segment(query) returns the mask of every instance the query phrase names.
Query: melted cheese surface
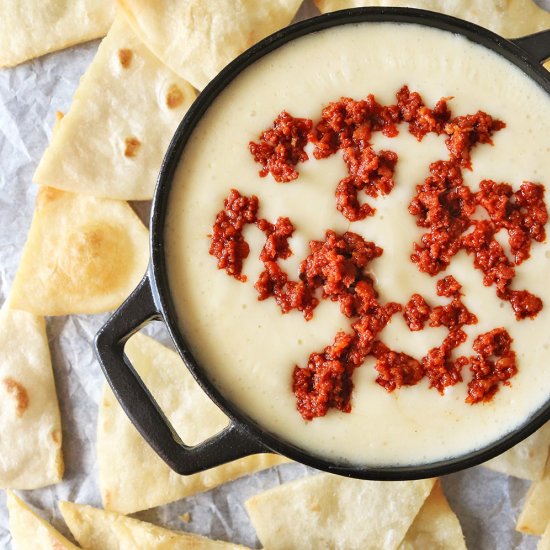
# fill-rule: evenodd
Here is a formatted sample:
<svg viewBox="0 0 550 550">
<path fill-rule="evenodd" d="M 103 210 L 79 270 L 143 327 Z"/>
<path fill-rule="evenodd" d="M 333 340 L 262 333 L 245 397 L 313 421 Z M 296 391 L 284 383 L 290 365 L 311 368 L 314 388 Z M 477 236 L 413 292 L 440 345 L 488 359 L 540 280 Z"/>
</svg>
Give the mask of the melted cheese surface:
<svg viewBox="0 0 550 550">
<path fill-rule="evenodd" d="M 517 68 L 489 50 L 451 33 L 410 24 L 366 23 L 329 29 L 292 41 L 248 68 L 229 85 L 205 114 L 184 151 L 171 192 L 165 235 L 170 290 L 179 316 L 178 321 L 198 362 L 222 393 L 267 430 L 309 452 L 330 459 L 370 465 L 413 465 L 457 456 L 489 444 L 525 422 L 550 397 L 550 245 L 533 242 L 530 259 L 518 266 L 513 288 L 529 290 L 542 298 L 545 306 L 535 320 L 516 321 L 509 303 L 496 299 L 495 288 L 482 286 L 482 274 L 464 252 L 458 253 L 447 270 L 434 278 L 420 272 L 408 258 L 423 232 L 407 209 L 417 185 L 426 179 L 430 162 L 449 158 L 444 136 L 429 134 L 419 143 L 402 124 L 395 139 L 375 132 L 371 142 L 375 150 L 388 149 L 398 153 L 394 190 L 387 196 L 366 200 L 377 209 L 375 215 L 352 224 L 336 210 L 334 194 L 338 181 L 348 174 L 340 153 L 319 161 L 313 159 L 298 165 L 299 179 L 278 185 L 270 175 L 262 179 L 247 147 L 284 109 L 296 117 L 319 119 L 323 106 L 344 96 L 360 99 L 372 92 L 381 104 L 395 104 L 395 93 L 405 84 L 421 94 L 428 107 L 443 97 L 455 97 L 448 102 L 454 116 L 484 111 L 508 125 L 494 135 L 494 145 L 476 145 L 472 152 L 473 171 L 463 170 L 465 183 L 475 191 L 483 178 L 510 183 L 516 190 L 524 180 L 544 184 L 550 189 L 550 98 Z M 473 355 L 472 342 L 477 335 L 502 326 L 512 335 L 519 371 L 508 387 L 501 386 L 491 403 L 465 404 L 466 385 L 471 376 L 467 367 L 463 371 L 464 382 L 448 388 L 443 397 L 426 381 L 388 393 L 375 382 L 377 375 L 372 357 L 355 371 L 351 414 L 330 410 L 326 416 L 306 423 L 297 411 L 291 384 L 294 365 L 306 366 L 309 355 L 332 343 L 337 330 L 350 331 L 351 321 L 340 313 L 338 304 L 322 300 L 309 323 L 296 311 L 283 315 L 273 299 L 259 302 L 253 285 L 264 266 L 257 258 L 266 237 L 255 226 L 247 226 L 244 235 L 252 249 L 243 270 L 249 281 L 241 283 L 216 267 L 217 259 L 209 255 L 209 232 L 231 188 L 260 198 L 259 216 L 274 222 L 280 216 L 289 216 L 296 229 L 289 243 L 294 254 L 280 263 L 295 281 L 301 260 L 307 256 L 310 239 L 323 240 L 326 228 L 341 233 L 351 229 L 384 249 L 382 257 L 370 263 L 382 304 L 393 300 L 405 304 L 414 292 L 422 294 L 433 307 L 450 301 L 435 294 L 435 281 L 451 273 L 463 286 L 463 301 L 480 323 L 463 328 L 470 338 L 453 355 Z M 399 313 L 378 337 L 393 349 L 421 359 L 431 347 L 440 345 L 448 330 L 440 327 L 411 333 Z M 507 243 L 507 233 L 500 232 L 499 241 Z"/>
</svg>

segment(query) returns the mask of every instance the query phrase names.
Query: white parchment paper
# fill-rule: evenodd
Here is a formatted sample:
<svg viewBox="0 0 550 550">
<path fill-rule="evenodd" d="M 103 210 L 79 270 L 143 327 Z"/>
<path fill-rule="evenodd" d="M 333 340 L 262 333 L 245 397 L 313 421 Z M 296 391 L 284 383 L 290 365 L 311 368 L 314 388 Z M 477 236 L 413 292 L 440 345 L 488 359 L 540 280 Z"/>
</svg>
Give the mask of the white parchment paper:
<svg viewBox="0 0 550 550">
<path fill-rule="evenodd" d="M 98 42 L 93 42 L 40 58 L 11 69 L 0 70 L 0 305 L 6 299 L 15 273 L 32 215 L 37 188 L 31 182 L 32 175 L 50 137 L 56 111 L 67 111 L 79 80 L 94 56 Z M 48 318 L 48 332 L 63 423 L 63 446 L 66 468 L 64 482 L 50 488 L 25 492 L 21 495 L 59 530 L 71 538 L 55 504 L 61 499 L 101 506 L 94 446 L 98 405 L 103 377 L 92 350 L 92 339 L 108 315 L 80 316 Z M 443 485 L 452 507 L 459 516 L 470 550 L 535 549 L 537 539 L 514 532 L 514 526 L 529 483 L 478 467 L 464 472 L 444 477 Z M 251 496 L 278 484 L 312 473 L 312 469 L 296 464 L 288 464 L 238 480 L 216 489 L 172 504 L 136 514 L 138 518 L 171 528 L 189 531 L 258 548 L 259 544 L 244 508 L 244 501 Z M 4 493 L 0 490 L 0 549 L 11 549 L 11 541 Z M 301 7 L 297 20 L 316 15 L 317 11 L 309 0 Z M 158 323 L 147 331 L 168 344 L 168 337 Z M 540 0 L 539 4 L 550 10 L 550 0 Z M 190 522 L 183 522 L 179 516 L 190 514 Z"/>
</svg>

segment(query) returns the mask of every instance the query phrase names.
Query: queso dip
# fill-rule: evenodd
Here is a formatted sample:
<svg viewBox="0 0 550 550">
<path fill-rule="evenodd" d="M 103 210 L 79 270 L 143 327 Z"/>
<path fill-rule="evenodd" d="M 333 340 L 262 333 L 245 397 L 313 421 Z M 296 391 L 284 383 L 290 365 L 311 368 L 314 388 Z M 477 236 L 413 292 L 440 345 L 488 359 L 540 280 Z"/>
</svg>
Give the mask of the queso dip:
<svg viewBox="0 0 550 550">
<path fill-rule="evenodd" d="M 310 160 L 297 164 L 298 179 L 278 184 L 270 174 L 263 178 L 248 147 L 283 111 L 318 122 L 324 107 L 344 96 L 359 100 L 372 93 L 380 104 L 391 105 L 403 85 L 419 93 L 428 107 L 445 97 L 454 116 L 483 111 L 506 125 L 491 136 L 492 143 L 479 143 L 471 149 L 471 169 L 462 169 L 463 182 L 476 194 L 483 179 L 509 183 L 515 191 L 525 182 L 550 186 L 550 98 L 513 65 L 487 49 L 454 34 L 409 24 L 365 23 L 329 29 L 290 42 L 246 69 L 222 92 L 197 125 L 183 153 L 171 190 L 165 233 L 169 286 L 181 327 L 195 358 L 221 393 L 266 430 L 312 454 L 360 465 L 414 465 L 455 457 L 487 445 L 524 423 L 550 398 L 550 247 L 547 241 L 531 243 L 530 257 L 515 267 L 512 289 L 525 289 L 542 300 L 542 309 L 534 316 L 519 320 L 508 302 L 497 297 L 494 287 L 483 285 L 484 273 L 475 267 L 472 255 L 461 249 L 436 277 L 418 269 L 410 256 L 426 231 L 408 210 L 417 188 L 428 178 L 431 163 L 450 157 L 444 135 L 427 133 L 420 142 L 402 122 L 397 137 L 373 131 L 369 142 L 375 151 L 389 150 L 397 154 L 391 192 L 365 200 L 376 212 L 353 222 L 335 208 L 335 187 L 348 174 L 342 152 L 316 160 L 311 142 L 304 148 Z M 329 229 L 340 235 L 350 230 L 384 251 L 367 266 L 380 303 L 406 303 L 418 293 L 434 308 L 450 302 L 436 291 L 436 281 L 451 274 L 461 285 L 460 301 L 478 321 L 461 325 L 466 340 L 453 350 L 453 357 L 476 355 L 472 348 L 478 336 L 500 328 L 511 337 L 518 372 L 488 400 L 473 404 L 465 401 L 472 374 L 466 365 L 462 370 L 462 380 L 437 392 L 426 379 L 388 392 L 377 381 L 376 359 L 370 356 L 354 371 L 350 413 L 330 408 L 326 414 L 306 421 L 298 410 L 292 384 L 294 369 L 307 366 L 310 355 L 331 345 L 337 332 L 350 333 L 354 320 L 342 314 L 338 301 L 320 300 L 309 321 L 296 309 L 283 314 L 274 299 L 259 300 L 254 284 L 264 269 L 259 257 L 267 237 L 255 224 L 247 224 L 242 233 L 251 250 L 242 265 L 243 281 L 228 275 L 209 252 L 214 222 L 232 188 L 247 196 L 258 196 L 259 216 L 273 223 L 281 216 L 290 218 L 295 229 L 288 241 L 292 254 L 277 263 L 296 279 L 302 261 L 310 252 L 309 241 L 321 241 Z M 387 347 L 420 359 L 450 334 L 444 326 L 425 326 L 424 330 L 410 331 L 402 314 L 396 313 L 377 336 Z M 494 235 L 512 261 L 506 230 Z"/>
</svg>

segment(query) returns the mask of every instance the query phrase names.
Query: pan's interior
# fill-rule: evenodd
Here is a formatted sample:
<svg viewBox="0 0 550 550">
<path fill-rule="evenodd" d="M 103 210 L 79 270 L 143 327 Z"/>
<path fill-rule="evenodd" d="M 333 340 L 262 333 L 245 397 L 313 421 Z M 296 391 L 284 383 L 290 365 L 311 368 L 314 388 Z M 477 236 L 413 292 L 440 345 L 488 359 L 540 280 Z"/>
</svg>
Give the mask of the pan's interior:
<svg viewBox="0 0 550 550">
<path fill-rule="evenodd" d="M 262 56 L 265 52 L 302 35 L 323 28 L 362 21 L 373 21 L 372 25 L 385 21 L 415 22 L 460 32 L 494 49 L 498 49 L 500 40 L 487 32 L 481 34 L 470 25 L 458 26 L 448 18 L 399 10 L 362 10 L 352 14 L 348 13 L 322 18 L 316 23 L 307 22 L 275 38 L 250 52 L 230 67 L 203 93 L 178 130 L 165 161 L 155 200 L 153 218 L 153 268 L 160 300 L 169 328 L 180 351 L 184 350 L 188 364 L 203 386 L 224 410 L 239 421 L 248 422 L 252 429 L 272 448 L 294 458 L 321 468 L 339 465 L 342 471 L 363 477 L 421 476 L 464 467 L 486 459 L 500 452 L 532 431 L 548 417 L 548 407 L 543 411 L 548 394 L 547 389 L 531 401 L 531 408 L 522 412 L 520 420 L 508 422 L 498 435 L 483 436 L 473 445 L 463 443 L 461 448 L 449 451 L 418 454 L 402 447 L 403 436 L 398 425 L 393 427 L 393 441 L 400 441 L 401 449 L 393 446 L 383 459 L 378 451 L 384 446 L 381 438 L 370 446 L 376 450 L 366 458 L 354 452 L 358 432 L 348 432 L 345 425 L 347 415 L 340 413 L 330 414 L 330 428 L 326 428 L 324 419 L 316 419 L 297 435 L 290 435 L 285 431 L 289 420 L 281 420 L 280 407 L 272 409 L 272 413 L 259 418 L 252 407 L 248 407 L 240 396 L 242 389 L 230 390 L 220 374 L 209 367 L 212 363 L 225 364 L 246 347 L 246 338 L 238 342 L 229 355 L 216 357 L 204 353 L 204 349 L 210 347 L 205 340 L 201 346 L 197 343 L 200 339 L 192 325 L 201 326 L 208 320 L 211 334 L 210 316 L 212 312 L 197 310 L 199 302 L 179 299 L 181 291 L 174 277 L 167 274 L 166 263 L 170 272 L 171 251 L 163 235 L 168 211 L 168 222 L 179 217 L 189 220 L 193 213 L 193 209 L 177 214 L 170 214 L 170 209 L 179 200 L 174 193 L 183 188 L 178 182 L 183 177 L 181 171 L 201 154 L 196 137 L 200 131 L 206 134 L 213 129 L 206 125 L 231 115 L 230 106 L 238 95 L 238 79 L 227 88 L 228 82 L 235 78 L 243 67 Z M 441 448 L 441 438 L 450 430 L 442 425 L 425 430 L 418 448 Z M 270 330 L 274 337 L 279 339 L 279 345 L 289 342 L 290 335 L 295 333 L 298 325 L 286 328 L 275 321 Z M 211 279 L 206 278 L 200 292 L 216 295 L 218 304 L 223 301 L 223 296 L 239 294 L 241 287 L 223 291 L 221 295 L 217 295 Z M 195 202 L 194 211 L 209 209 L 203 205 L 212 204 L 214 213 L 221 208 L 220 197 L 213 193 L 211 197 L 203 196 L 199 203 Z M 456 56 L 464 55 L 464 46 L 468 42 L 459 40 L 448 53 L 448 57 L 453 60 L 455 72 L 461 65 Z M 239 327 L 239 332 L 247 322 L 242 313 L 229 319 L 223 332 L 227 333 L 231 327 Z M 405 37 L 396 50 L 414 50 L 415 33 Z M 384 28 L 381 36 L 392 37 L 392 43 L 397 42 L 398 26 Z M 407 403 L 407 410 L 417 410 L 424 394 L 421 394 Z M 384 425 L 384 416 L 365 419 L 365 426 Z M 537 69 L 527 64 L 521 69 L 542 81 Z M 509 58 L 514 57 L 513 47 L 504 45 L 500 52 Z M 227 190 L 231 187 L 231 162 L 229 168 L 224 164 L 224 176 L 228 179 Z M 211 258 L 210 269 L 218 281 L 225 273 L 215 271 L 215 260 Z M 486 78 L 486 87 L 492 87 L 493 95 L 497 93 L 494 78 Z M 420 77 L 416 82 L 422 93 L 431 94 Z M 329 440 L 335 436 L 335 444 L 318 446 L 316 442 Z M 472 414 L 467 442 L 471 440 L 471 426 L 475 425 L 476 414 Z M 195 263 L 187 253 L 179 258 L 190 265 Z M 211 227 L 213 216 L 204 213 L 206 227 Z M 345 440 L 352 441 L 351 452 L 343 452 Z M 371 390 L 380 392 L 382 406 L 386 397 L 381 387 Z M 275 200 L 269 195 L 279 207 L 284 206 L 286 199 Z M 259 72 L 261 79 L 268 78 L 271 71 Z M 371 435 L 372 429 L 360 436 L 366 441 Z M 304 57 L 310 59 L 315 48 L 311 47 Z M 300 68 L 300 76 L 296 73 L 294 79 L 304 78 L 304 70 Z M 273 182 L 262 181 L 257 184 L 276 186 Z M 515 70 L 502 61 L 500 67 Z M 177 170 L 182 150 L 184 161 Z M 425 42 L 417 49 L 429 50 Z M 202 282 L 203 277 L 197 277 L 195 272 L 193 280 Z M 474 76 L 483 80 L 483 75 L 477 71 Z M 294 116 L 314 116 L 296 112 Z M 259 63 L 270 64 L 269 57 Z M 341 35 L 338 43 L 342 44 L 345 34 Z M 457 88 L 469 89 L 463 83 Z M 259 373 L 257 378 L 261 380 L 265 373 Z M 342 94 L 357 97 L 357 90 L 352 94 Z M 215 378 L 219 379 L 215 385 L 210 380 Z M 272 114 L 271 119 L 279 112 L 275 109 Z M 310 71 L 315 71 L 314 59 Z M 333 94 L 327 101 L 338 98 Z M 303 437 L 308 430 L 312 436 Z M 257 333 L 252 339 L 258 338 L 262 333 Z M 309 72 L 310 79 L 314 77 L 314 72 Z M 269 395 L 259 400 L 266 402 Z M 311 102 L 311 89 L 307 99 Z M 257 128 L 263 130 L 266 123 Z M 187 198 L 178 204 L 189 202 Z M 432 410 L 426 418 L 435 414 Z M 408 58 L 401 53 L 400 59 Z M 272 305 L 270 311 L 277 313 Z M 349 41 L 356 45 L 355 38 Z M 377 91 L 370 88 L 365 92 Z M 384 96 L 384 91 L 376 94 Z M 452 75 L 453 69 L 446 74 Z M 246 305 L 252 307 L 252 301 Z M 354 402 L 354 410 L 358 408 Z M 406 387 L 403 392 L 411 389 Z"/>
</svg>

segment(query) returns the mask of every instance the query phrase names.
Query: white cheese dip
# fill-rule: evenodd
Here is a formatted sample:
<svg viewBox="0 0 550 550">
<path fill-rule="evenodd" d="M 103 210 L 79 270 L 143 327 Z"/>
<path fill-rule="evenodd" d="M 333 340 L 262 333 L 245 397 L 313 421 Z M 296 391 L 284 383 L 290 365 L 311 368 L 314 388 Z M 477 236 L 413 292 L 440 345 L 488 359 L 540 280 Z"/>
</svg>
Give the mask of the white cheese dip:
<svg viewBox="0 0 550 550">
<path fill-rule="evenodd" d="M 197 126 L 183 154 L 171 191 L 165 234 L 169 286 L 181 327 L 199 364 L 224 396 L 268 431 L 313 454 L 359 465 L 413 465 L 454 457 L 489 444 L 525 422 L 550 397 L 550 247 L 547 242 L 532 244 L 530 259 L 517 267 L 512 289 L 527 289 L 544 300 L 544 307 L 534 320 L 516 321 L 510 303 L 497 299 L 494 287 L 484 287 L 482 271 L 473 268 L 473 259 L 461 251 L 438 277 L 422 274 L 409 258 L 423 232 L 407 209 L 417 186 L 426 179 L 430 162 L 449 159 L 444 136 L 429 134 L 419 143 L 402 123 L 396 139 L 374 133 L 371 142 L 375 150 L 388 149 L 398 154 L 392 193 L 366 202 L 376 208 L 376 215 L 351 224 L 336 208 L 335 188 L 348 173 L 340 152 L 317 162 L 310 153 L 310 161 L 296 165 L 300 178 L 287 184 L 276 183 L 271 176 L 260 178 L 248 146 L 284 109 L 294 116 L 319 120 L 323 106 L 344 96 L 359 100 L 372 93 L 381 105 L 395 104 L 395 94 L 405 83 L 431 107 L 442 97 L 454 97 L 448 104 L 454 116 L 472 114 L 481 110 L 505 122 L 507 127 L 493 135 L 494 146 L 479 144 L 472 149 L 473 171 L 463 170 L 464 182 L 475 192 L 483 178 L 511 184 L 516 191 L 524 180 L 546 185 L 545 202 L 550 205 L 550 101 L 545 92 L 508 61 L 458 35 L 410 24 L 366 23 L 332 28 L 296 40 L 269 54 L 239 75 L 219 96 Z M 309 355 L 331 344 L 337 331 L 351 332 L 351 321 L 341 314 L 338 303 L 322 300 L 309 322 L 297 310 L 283 316 L 274 299 L 258 301 L 254 283 L 264 267 L 258 258 L 266 236 L 252 224 L 243 233 L 251 248 L 242 273 L 249 278 L 244 284 L 217 268 L 217 259 L 209 254 L 211 228 L 231 188 L 260 199 L 258 216 L 274 223 L 279 216 L 288 216 L 296 228 L 289 242 L 294 255 L 278 262 L 294 281 L 298 279 L 299 262 L 307 256 L 309 240 L 323 240 L 327 228 L 342 233 L 350 229 L 383 248 L 383 255 L 370 264 L 382 304 L 393 301 L 405 304 L 415 292 L 424 296 L 433 307 L 450 301 L 435 294 L 436 281 L 451 274 L 463 285 L 463 302 L 478 318 L 478 324 L 463 327 L 469 338 L 452 356 L 473 355 L 472 342 L 478 335 L 502 326 L 512 335 L 519 373 L 487 403 L 465 404 L 470 370 L 463 368 L 464 381 L 447 389 L 443 397 L 426 381 L 388 393 L 378 384 L 372 356 L 353 373 L 352 413 L 330 410 L 326 416 L 307 422 L 298 413 L 292 387 L 293 368 L 306 366 Z M 439 327 L 411 333 L 399 313 L 379 335 L 381 341 L 420 360 L 433 347 L 439 346 L 449 331 Z M 509 254 L 506 231 L 501 231 L 497 237 Z"/>
</svg>

